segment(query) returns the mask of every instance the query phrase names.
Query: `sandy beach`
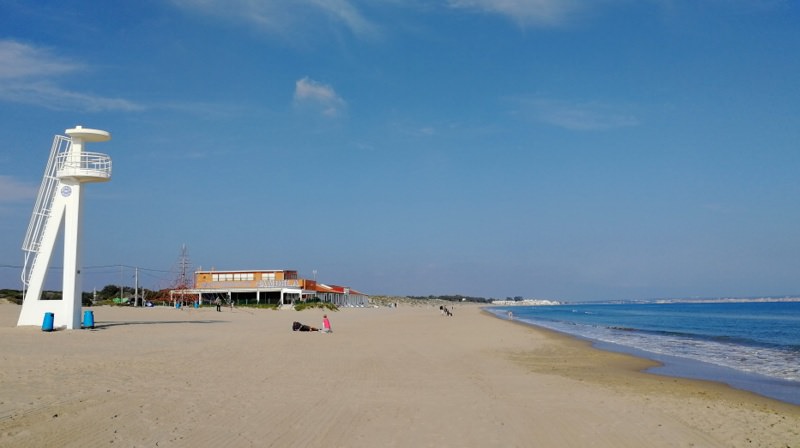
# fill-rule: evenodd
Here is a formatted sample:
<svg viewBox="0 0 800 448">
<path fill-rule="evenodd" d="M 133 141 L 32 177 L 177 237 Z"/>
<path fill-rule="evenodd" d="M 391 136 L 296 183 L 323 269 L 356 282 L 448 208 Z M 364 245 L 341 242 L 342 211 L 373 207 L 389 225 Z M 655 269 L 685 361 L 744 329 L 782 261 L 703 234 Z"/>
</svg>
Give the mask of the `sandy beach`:
<svg viewBox="0 0 800 448">
<path fill-rule="evenodd" d="M 714 383 L 639 373 L 651 363 L 634 357 L 597 350 L 579 340 L 491 317 L 472 305 L 457 306 L 453 317 L 441 317 L 438 306 L 348 309 L 330 313 L 333 334 L 291 332 L 293 320 L 320 327 L 323 312 L 203 308 L 199 309 L 93 307 L 96 329 L 44 332 L 38 327 L 15 327 L 20 307 L 3 303 L 0 308 L 0 447 L 85 447 L 89 446 L 166 447 L 203 446 L 232 447 L 800 447 L 800 408 Z"/>
</svg>

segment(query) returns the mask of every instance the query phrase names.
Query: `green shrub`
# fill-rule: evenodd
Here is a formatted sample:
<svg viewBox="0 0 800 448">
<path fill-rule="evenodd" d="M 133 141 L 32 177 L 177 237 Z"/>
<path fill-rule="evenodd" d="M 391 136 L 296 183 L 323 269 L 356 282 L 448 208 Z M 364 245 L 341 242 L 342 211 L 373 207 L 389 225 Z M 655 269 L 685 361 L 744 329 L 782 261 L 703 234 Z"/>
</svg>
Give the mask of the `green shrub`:
<svg viewBox="0 0 800 448">
<path fill-rule="evenodd" d="M 307 309 L 325 309 L 333 311 L 338 311 L 338 307 L 332 303 L 315 301 L 313 302 L 303 302 L 295 304 L 294 309 L 297 311 L 301 311 Z"/>
<path fill-rule="evenodd" d="M 279 306 L 278 304 L 238 304 L 234 307 L 241 308 L 247 308 L 266 309 L 270 309 L 277 310 Z"/>
<path fill-rule="evenodd" d="M 0 299 L 4 299 L 21 306 L 23 299 L 22 291 L 6 289 L 2 289 L 0 292 Z"/>
</svg>

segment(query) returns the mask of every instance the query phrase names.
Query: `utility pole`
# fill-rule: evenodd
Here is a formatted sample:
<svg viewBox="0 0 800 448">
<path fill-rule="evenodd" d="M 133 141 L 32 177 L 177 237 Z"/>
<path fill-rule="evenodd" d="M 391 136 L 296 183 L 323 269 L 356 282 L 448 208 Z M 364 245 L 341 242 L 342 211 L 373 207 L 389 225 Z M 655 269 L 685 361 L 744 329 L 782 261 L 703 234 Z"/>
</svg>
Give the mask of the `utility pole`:
<svg viewBox="0 0 800 448">
<path fill-rule="evenodd" d="M 183 243 L 182 248 L 180 263 L 181 273 L 181 284 L 184 288 L 188 285 L 187 276 L 187 269 L 190 263 L 188 258 L 186 245 Z"/>
<path fill-rule="evenodd" d="M 191 264 L 187 253 L 187 249 L 186 244 L 182 244 L 181 255 L 179 263 L 180 273 L 179 287 L 180 289 L 181 303 L 185 302 L 185 297 L 186 291 L 189 287 L 189 281 L 187 275 L 187 271 Z"/>
<path fill-rule="evenodd" d="M 139 306 L 139 290 L 138 271 L 138 267 L 136 267 L 135 270 L 135 279 L 134 300 L 134 306 Z"/>
</svg>

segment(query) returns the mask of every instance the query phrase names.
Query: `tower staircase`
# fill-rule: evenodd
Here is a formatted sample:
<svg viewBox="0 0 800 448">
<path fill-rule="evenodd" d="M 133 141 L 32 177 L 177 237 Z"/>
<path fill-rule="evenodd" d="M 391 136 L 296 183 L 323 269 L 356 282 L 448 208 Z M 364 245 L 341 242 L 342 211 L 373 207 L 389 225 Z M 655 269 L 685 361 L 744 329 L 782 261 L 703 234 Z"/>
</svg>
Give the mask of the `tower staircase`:
<svg viewBox="0 0 800 448">
<path fill-rule="evenodd" d="M 71 144 L 71 138 L 61 135 L 56 135 L 52 143 L 51 151 L 37 197 L 31 218 L 22 247 L 24 254 L 24 261 L 21 279 L 26 290 L 30 280 L 30 276 L 36 263 L 46 226 L 49 220 L 59 180 L 57 176 L 58 166 L 58 160 L 65 158 L 58 155 L 68 155 Z M 59 222 L 52 225 L 59 225 Z"/>
</svg>

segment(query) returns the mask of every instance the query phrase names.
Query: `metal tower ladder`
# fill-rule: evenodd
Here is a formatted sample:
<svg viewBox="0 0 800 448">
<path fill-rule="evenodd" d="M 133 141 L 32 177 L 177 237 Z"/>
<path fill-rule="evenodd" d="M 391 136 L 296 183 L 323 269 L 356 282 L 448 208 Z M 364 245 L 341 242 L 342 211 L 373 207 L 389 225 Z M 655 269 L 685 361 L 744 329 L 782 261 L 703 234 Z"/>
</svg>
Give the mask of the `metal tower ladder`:
<svg viewBox="0 0 800 448">
<path fill-rule="evenodd" d="M 46 226 L 50 217 L 56 191 L 59 180 L 56 175 L 59 167 L 59 159 L 64 160 L 59 155 L 68 154 L 72 143 L 71 137 L 56 135 L 53 141 L 50 155 L 39 190 L 22 248 L 24 252 L 24 263 L 21 278 L 23 285 L 27 288 L 32 272 L 37 260 Z M 59 225 L 59 223 L 52 223 L 49 225 Z"/>
</svg>

